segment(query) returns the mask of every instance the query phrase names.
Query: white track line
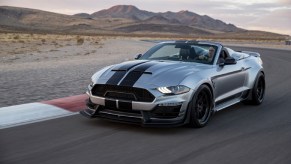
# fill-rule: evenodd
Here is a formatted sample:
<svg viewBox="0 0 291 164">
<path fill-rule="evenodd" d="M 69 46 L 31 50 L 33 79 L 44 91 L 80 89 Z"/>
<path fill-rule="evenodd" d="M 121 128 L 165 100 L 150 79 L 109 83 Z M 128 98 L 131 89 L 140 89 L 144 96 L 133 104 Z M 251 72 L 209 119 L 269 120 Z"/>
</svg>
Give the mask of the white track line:
<svg viewBox="0 0 291 164">
<path fill-rule="evenodd" d="M 23 125 L 42 121 L 47 120 L 63 117 L 73 115 L 78 113 L 71 112 L 58 107 L 46 104 L 38 103 L 28 103 L 30 104 L 25 104 L 19 105 L 0 108 L 0 129 L 3 129 L 11 127 Z"/>
</svg>

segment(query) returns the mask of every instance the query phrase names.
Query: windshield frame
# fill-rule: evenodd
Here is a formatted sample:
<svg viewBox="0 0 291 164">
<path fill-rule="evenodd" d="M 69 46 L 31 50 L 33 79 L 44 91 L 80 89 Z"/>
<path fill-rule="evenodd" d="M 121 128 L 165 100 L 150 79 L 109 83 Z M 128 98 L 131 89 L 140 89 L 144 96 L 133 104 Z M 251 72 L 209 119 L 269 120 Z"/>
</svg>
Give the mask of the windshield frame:
<svg viewBox="0 0 291 164">
<path fill-rule="evenodd" d="M 212 64 L 215 63 L 215 62 L 217 55 L 219 52 L 221 48 L 219 45 L 206 42 L 188 42 L 190 43 L 184 42 L 164 42 L 160 43 L 151 48 L 138 59 L 139 60 L 147 60 L 172 61 L 186 62 L 193 63 L 198 63 L 210 65 L 214 65 Z M 161 59 L 150 59 L 150 56 L 162 48 L 163 47 L 168 45 L 174 45 L 179 47 L 180 46 L 191 46 L 189 47 L 195 46 L 202 49 L 200 46 L 209 47 L 213 47 L 215 51 L 213 55 L 212 60 L 207 62 L 202 60 L 181 60 Z M 206 49 L 205 51 L 207 51 Z"/>
</svg>

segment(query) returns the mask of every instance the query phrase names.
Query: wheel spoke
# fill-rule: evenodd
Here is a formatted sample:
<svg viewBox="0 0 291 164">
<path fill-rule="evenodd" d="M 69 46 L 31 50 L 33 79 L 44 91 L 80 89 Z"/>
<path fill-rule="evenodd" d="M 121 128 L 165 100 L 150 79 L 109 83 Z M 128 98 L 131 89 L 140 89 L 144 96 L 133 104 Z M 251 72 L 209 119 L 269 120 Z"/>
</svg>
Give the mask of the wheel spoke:
<svg viewBox="0 0 291 164">
<path fill-rule="evenodd" d="M 203 92 L 202 92 L 198 95 L 198 99 L 196 103 L 196 106 L 195 106 L 198 119 L 202 121 L 202 123 L 207 116 L 207 113 L 209 109 L 209 105 L 207 93 Z"/>
<path fill-rule="evenodd" d="M 264 84 L 262 80 L 260 79 L 258 83 L 257 90 L 257 96 L 260 101 L 263 97 L 264 91 Z"/>
</svg>

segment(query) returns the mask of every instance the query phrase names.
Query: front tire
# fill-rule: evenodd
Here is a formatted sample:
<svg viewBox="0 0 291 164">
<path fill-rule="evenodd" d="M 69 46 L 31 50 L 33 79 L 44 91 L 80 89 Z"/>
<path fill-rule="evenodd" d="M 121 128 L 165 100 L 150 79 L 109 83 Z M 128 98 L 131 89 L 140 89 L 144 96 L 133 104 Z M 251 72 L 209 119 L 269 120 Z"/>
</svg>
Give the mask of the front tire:
<svg viewBox="0 0 291 164">
<path fill-rule="evenodd" d="M 200 128 L 205 126 L 208 122 L 210 118 L 212 110 L 213 103 L 211 91 L 208 86 L 204 85 L 201 85 L 196 92 L 194 96 L 192 101 L 190 103 L 188 111 L 189 109 L 190 111 L 190 119 L 189 126 L 191 127 Z"/>
</svg>

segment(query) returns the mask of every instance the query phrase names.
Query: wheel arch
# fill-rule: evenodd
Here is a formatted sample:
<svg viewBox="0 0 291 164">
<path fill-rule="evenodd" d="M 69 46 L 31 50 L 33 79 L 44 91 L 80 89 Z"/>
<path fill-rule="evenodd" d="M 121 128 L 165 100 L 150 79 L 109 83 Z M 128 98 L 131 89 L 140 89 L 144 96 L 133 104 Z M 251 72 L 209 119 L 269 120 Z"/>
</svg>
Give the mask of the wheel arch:
<svg viewBox="0 0 291 164">
<path fill-rule="evenodd" d="M 265 72 L 262 70 L 259 71 L 265 76 Z"/>
<path fill-rule="evenodd" d="M 255 77 L 255 80 L 254 78 L 252 89 L 255 85 L 259 75 L 261 74 L 259 73 L 262 73 L 265 79 L 265 73 L 263 69 L 262 69 L 260 70 L 259 70 Z"/>
<path fill-rule="evenodd" d="M 253 82 L 247 96 L 245 100 L 248 101 L 249 101 L 253 98 L 252 95 L 252 89 L 255 87 L 256 83 L 257 80 L 259 75 L 262 74 L 263 74 L 264 78 L 265 81 L 265 73 L 263 69 L 260 69 L 256 75 L 254 80 L 253 81 Z"/>
</svg>

